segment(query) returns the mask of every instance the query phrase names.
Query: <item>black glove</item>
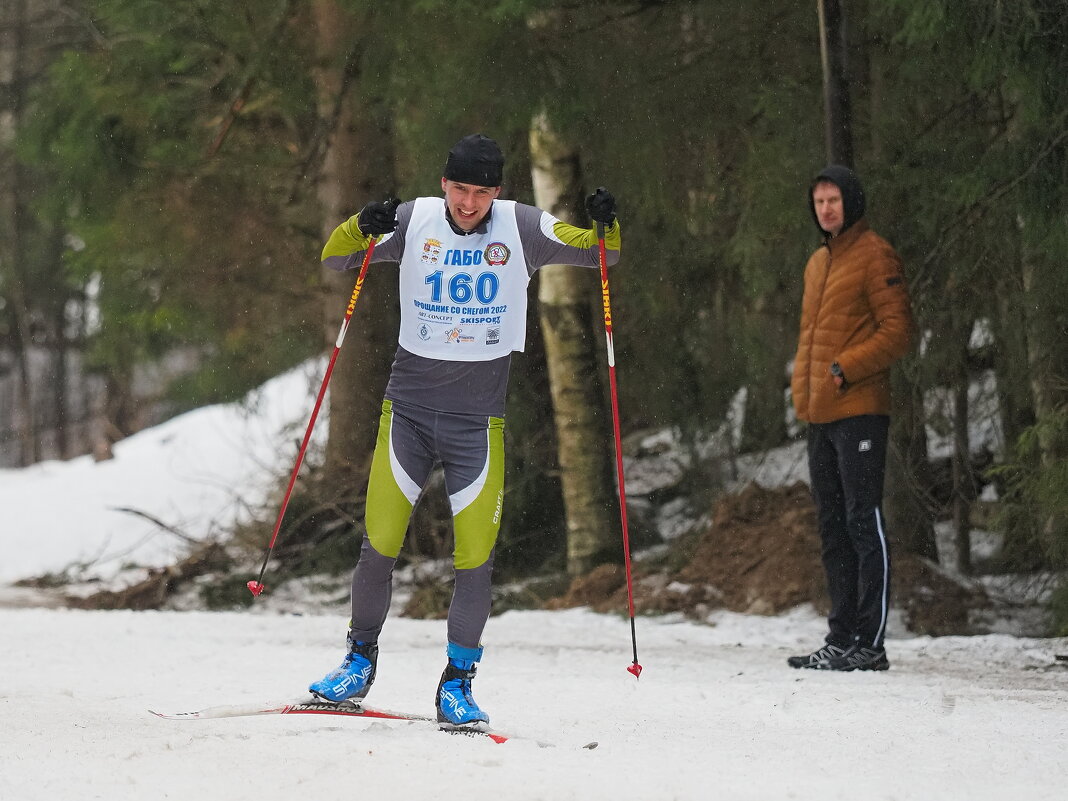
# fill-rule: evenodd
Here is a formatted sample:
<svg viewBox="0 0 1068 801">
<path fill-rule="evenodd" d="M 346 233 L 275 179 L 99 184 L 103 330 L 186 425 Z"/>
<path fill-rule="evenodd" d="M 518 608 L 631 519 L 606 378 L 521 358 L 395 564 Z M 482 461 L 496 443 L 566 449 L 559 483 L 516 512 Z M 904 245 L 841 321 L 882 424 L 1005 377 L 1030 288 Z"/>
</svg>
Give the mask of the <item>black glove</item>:
<svg viewBox="0 0 1068 801">
<path fill-rule="evenodd" d="M 616 204 L 615 199 L 611 193 L 603 187 L 599 187 L 593 194 L 588 196 L 585 201 L 586 210 L 593 220 L 610 226 L 616 219 Z"/>
<path fill-rule="evenodd" d="M 401 201 L 392 197 L 382 202 L 375 201 L 367 204 L 358 214 L 357 224 L 362 234 L 368 236 L 376 236 L 393 232 L 398 224 L 396 215 L 397 209 Z"/>
</svg>

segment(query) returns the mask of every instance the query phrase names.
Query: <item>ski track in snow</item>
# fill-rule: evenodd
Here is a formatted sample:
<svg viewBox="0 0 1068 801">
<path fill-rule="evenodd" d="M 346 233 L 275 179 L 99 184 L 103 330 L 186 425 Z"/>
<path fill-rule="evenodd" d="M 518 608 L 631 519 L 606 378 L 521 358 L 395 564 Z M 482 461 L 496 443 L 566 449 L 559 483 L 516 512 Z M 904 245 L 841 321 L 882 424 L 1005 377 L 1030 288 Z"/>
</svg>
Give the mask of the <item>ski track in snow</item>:
<svg viewBox="0 0 1068 801">
<path fill-rule="evenodd" d="M 263 801 L 330 798 L 417 799 L 439 796 L 510 799 L 969 799 L 1063 799 L 1068 774 L 1068 669 L 1056 666 L 1052 655 L 1068 651 L 1068 640 L 1027 640 L 1001 635 L 966 638 L 902 638 L 888 642 L 892 670 L 877 674 L 837 674 L 790 670 L 784 657 L 818 642 L 825 624 L 811 609 L 775 618 L 720 614 L 708 626 L 672 619 L 639 619 L 637 628 L 642 677 L 636 681 L 626 670 L 631 658 L 628 621 L 584 611 L 507 613 L 489 620 L 486 655 L 475 683 L 476 696 L 501 731 L 525 738 L 502 744 L 443 735 L 420 724 L 296 716 L 189 721 L 161 721 L 146 710 L 189 711 L 213 705 L 281 700 L 300 696 L 307 685 L 341 660 L 345 620 L 331 615 L 0 609 L 6 651 L 0 662 L 0 796 L 7 801 L 78 799 L 257 799 Z M 390 619 L 382 637 L 379 676 L 368 701 L 384 708 L 429 713 L 444 660 L 444 622 Z M 533 739 L 555 742 L 558 748 L 539 749 Z M 579 748 L 591 739 L 601 743 L 593 752 Z"/>
</svg>

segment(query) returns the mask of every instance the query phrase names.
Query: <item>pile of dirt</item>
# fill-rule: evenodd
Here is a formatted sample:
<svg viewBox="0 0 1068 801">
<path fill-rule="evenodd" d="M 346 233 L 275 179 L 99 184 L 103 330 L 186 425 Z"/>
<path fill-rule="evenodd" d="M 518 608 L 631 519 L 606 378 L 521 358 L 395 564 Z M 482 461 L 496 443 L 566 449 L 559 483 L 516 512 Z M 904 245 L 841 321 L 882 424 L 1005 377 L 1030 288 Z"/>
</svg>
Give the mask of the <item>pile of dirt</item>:
<svg viewBox="0 0 1068 801">
<path fill-rule="evenodd" d="M 635 565 L 635 608 L 638 613 L 681 612 L 699 620 L 716 608 L 750 614 L 775 615 L 807 602 L 826 614 L 828 606 L 815 513 L 806 484 L 798 483 L 784 488 L 766 489 L 752 483 L 739 493 L 722 498 L 716 506 L 711 526 L 694 541 L 677 543 L 663 563 L 672 567 Z M 935 635 L 969 633 L 968 612 L 988 603 L 981 592 L 957 582 L 933 565 L 898 549 L 893 554 L 892 606 L 902 610 L 910 631 Z M 551 609 L 585 605 L 604 612 L 628 608 L 624 569 L 610 564 L 575 580 L 566 594 L 550 604 Z"/>
</svg>

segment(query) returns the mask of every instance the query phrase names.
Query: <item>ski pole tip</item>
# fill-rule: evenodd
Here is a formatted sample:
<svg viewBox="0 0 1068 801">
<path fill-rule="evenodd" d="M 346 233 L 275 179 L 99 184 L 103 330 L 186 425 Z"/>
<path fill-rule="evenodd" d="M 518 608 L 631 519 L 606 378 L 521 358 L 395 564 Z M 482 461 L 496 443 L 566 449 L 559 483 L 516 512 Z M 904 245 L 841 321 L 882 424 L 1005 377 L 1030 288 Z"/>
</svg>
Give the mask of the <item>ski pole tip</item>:
<svg viewBox="0 0 1068 801">
<path fill-rule="evenodd" d="M 258 596 L 261 594 L 265 587 L 262 583 L 256 580 L 251 580 L 247 582 L 247 586 L 249 590 L 254 596 Z"/>
<path fill-rule="evenodd" d="M 627 668 L 628 672 L 632 673 L 636 679 L 640 678 L 640 675 L 642 671 L 642 667 L 639 663 L 635 662 Z"/>
</svg>

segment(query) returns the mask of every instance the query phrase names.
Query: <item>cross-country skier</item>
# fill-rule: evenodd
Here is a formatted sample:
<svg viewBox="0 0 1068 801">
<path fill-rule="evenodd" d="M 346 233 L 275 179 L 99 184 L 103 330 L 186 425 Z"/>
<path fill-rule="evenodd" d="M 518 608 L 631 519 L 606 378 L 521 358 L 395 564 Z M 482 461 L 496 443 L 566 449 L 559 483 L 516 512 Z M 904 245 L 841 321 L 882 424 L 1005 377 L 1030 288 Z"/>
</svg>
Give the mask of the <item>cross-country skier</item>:
<svg viewBox="0 0 1068 801">
<path fill-rule="evenodd" d="M 401 316 L 399 343 L 385 395 L 367 492 L 365 537 L 352 582 L 348 653 L 339 667 L 308 688 L 316 695 L 333 702 L 364 697 L 375 679 L 379 638 L 391 600 L 392 574 L 415 502 L 435 463 L 441 462 L 453 514 L 455 585 L 447 622 L 447 661 L 435 698 L 438 721 L 445 727 L 482 726 L 490 719 L 472 698 L 471 683 L 483 651 L 481 637 L 490 612 L 493 556 L 503 508 L 505 399 L 511 352 L 524 350 L 528 279 L 546 264 L 600 265 L 596 231 L 572 226 L 533 206 L 499 199 L 505 160 L 496 142 L 478 133 L 463 138 L 449 151 L 441 181 L 444 197 L 423 197 L 398 205 L 397 201 L 372 202 L 333 231 L 321 254 L 325 266 L 344 271 L 359 265 L 373 237 L 380 236 L 371 260 L 399 262 Z M 621 241 L 614 197 L 602 187 L 585 200 L 590 218 L 604 224 L 608 265 L 617 263 Z"/>
</svg>

